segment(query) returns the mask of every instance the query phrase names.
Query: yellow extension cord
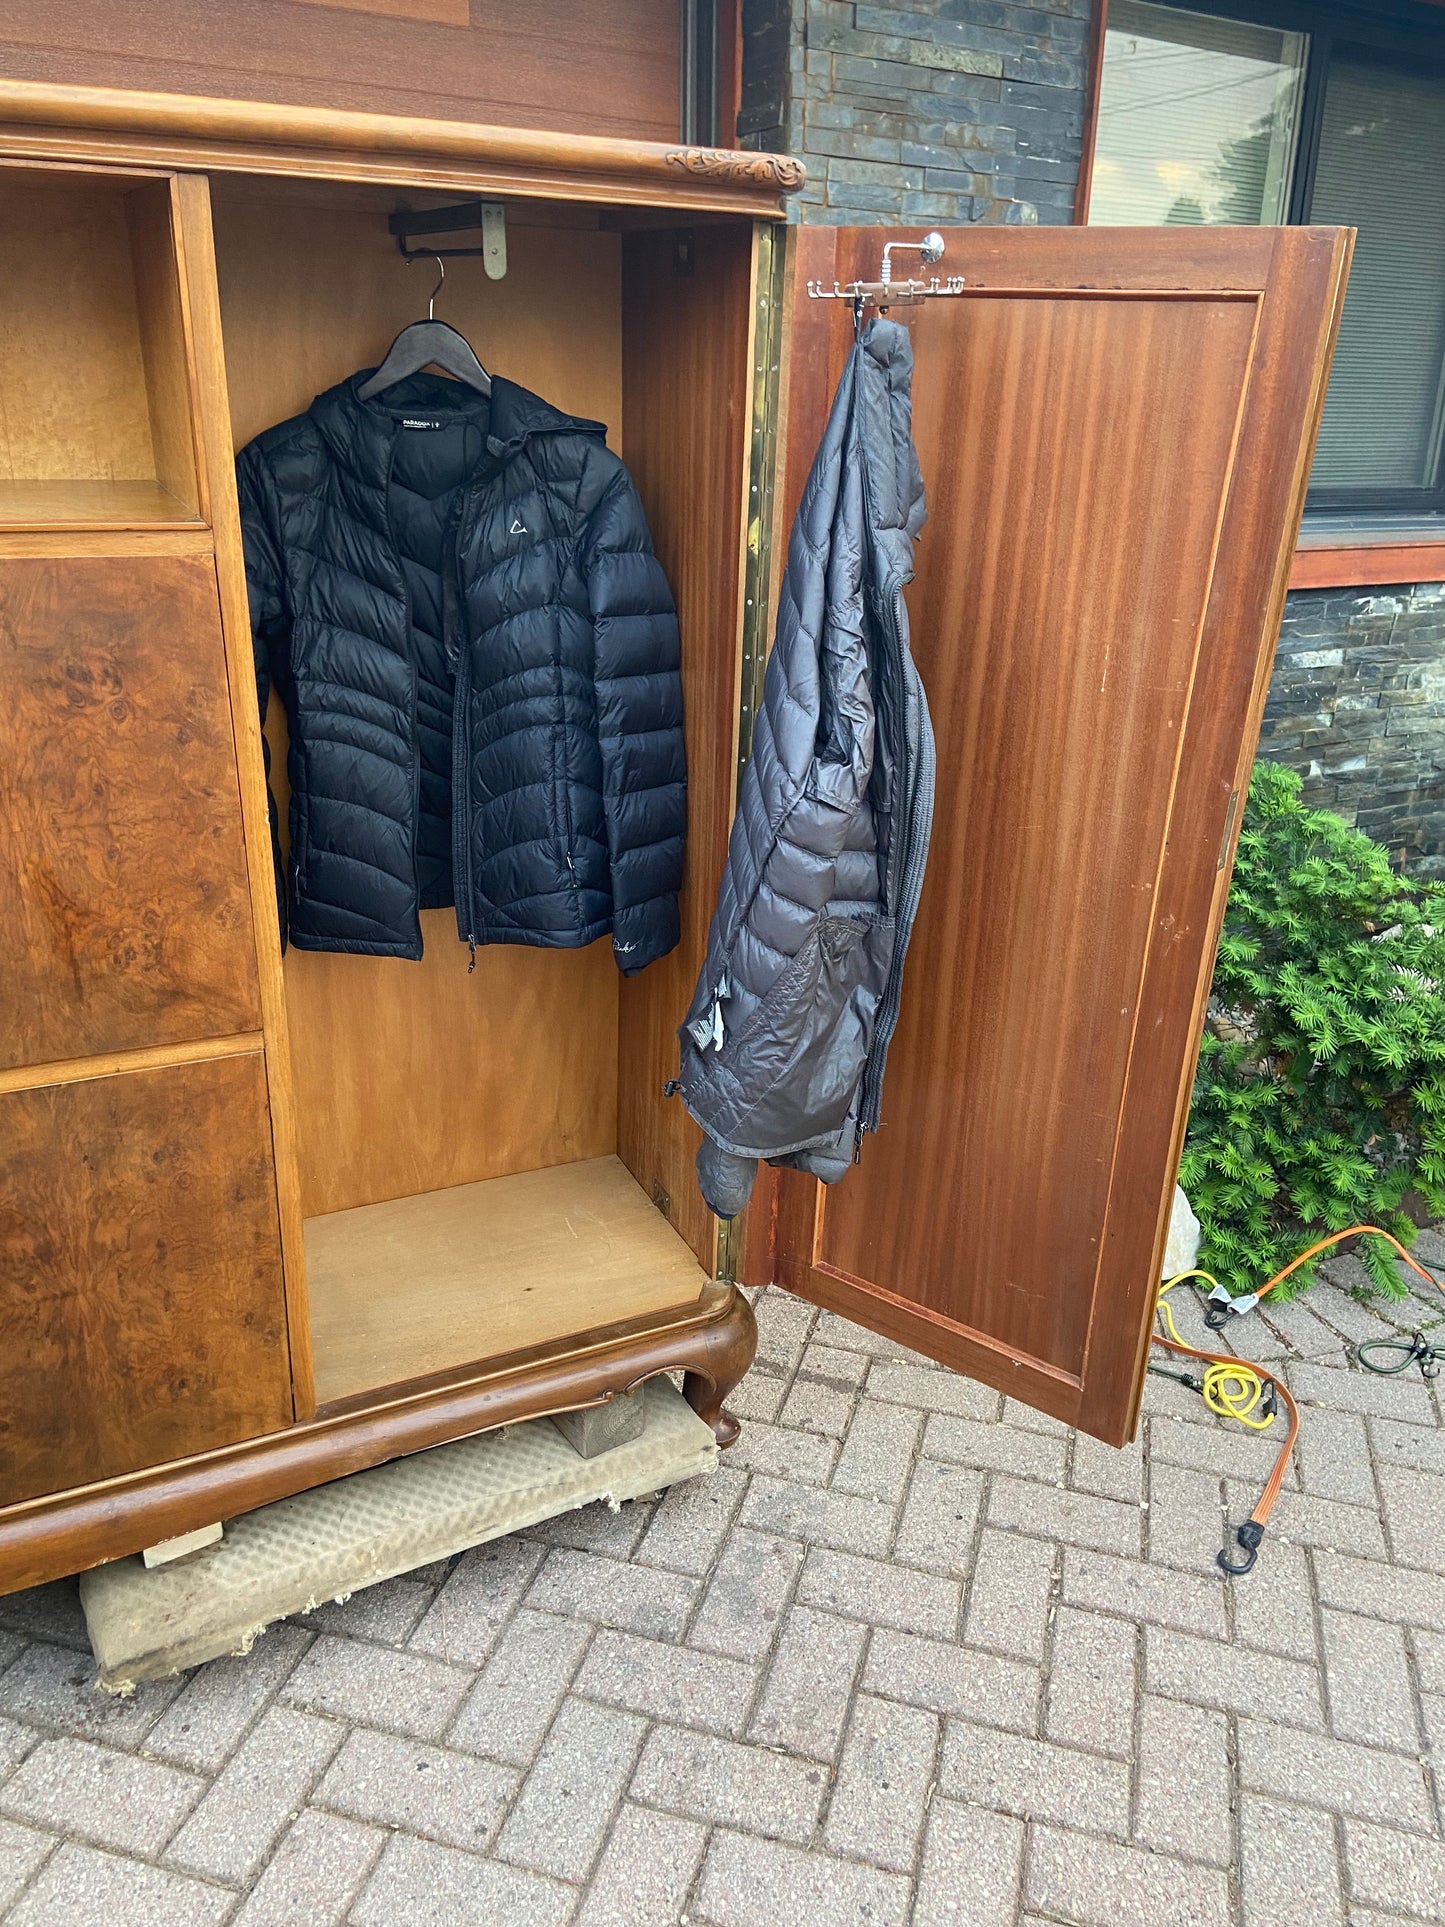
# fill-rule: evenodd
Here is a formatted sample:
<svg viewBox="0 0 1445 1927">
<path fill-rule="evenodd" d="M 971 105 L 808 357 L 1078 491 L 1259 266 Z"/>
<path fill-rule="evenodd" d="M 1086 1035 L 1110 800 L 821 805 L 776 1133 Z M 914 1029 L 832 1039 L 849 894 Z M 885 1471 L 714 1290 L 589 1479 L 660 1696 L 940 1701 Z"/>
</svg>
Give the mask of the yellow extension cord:
<svg viewBox="0 0 1445 1927">
<path fill-rule="evenodd" d="M 1272 1409 L 1257 1417 L 1252 1415 L 1265 1397 L 1265 1383 L 1260 1374 L 1243 1362 L 1219 1363 L 1208 1364 L 1203 1373 L 1202 1394 L 1208 1408 L 1219 1416 L 1235 1420 L 1252 1430 L 1265 1430 L 1272 1424 L 1275 1414 Z M 1179 1273 L 1161 1286 L 1158 1298 L 1158 1307 L 1169 1335 L 1177 1345 L 1183 1343 L 1165 1296 L 1175 1285 L 1197 1278 L 1216 1288 L 1218 1282 L 1210 1273 L 1196 1269 Z"/>
</svg>

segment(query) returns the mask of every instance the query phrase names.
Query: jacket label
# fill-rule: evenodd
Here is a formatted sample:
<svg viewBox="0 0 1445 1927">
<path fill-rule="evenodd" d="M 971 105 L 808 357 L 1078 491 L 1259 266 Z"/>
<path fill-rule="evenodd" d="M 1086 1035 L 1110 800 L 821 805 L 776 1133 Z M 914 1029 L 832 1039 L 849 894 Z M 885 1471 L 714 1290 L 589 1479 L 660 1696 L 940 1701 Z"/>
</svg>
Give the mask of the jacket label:
<svg viewBox="0 0 1445 1927">
<path fill-rule="evenodd" d="M 415 430 L 440 430 L 445 424 L 439 420 L 415 418 L 403 418 L 401 425 L 404 429 Z"/>
</svg>

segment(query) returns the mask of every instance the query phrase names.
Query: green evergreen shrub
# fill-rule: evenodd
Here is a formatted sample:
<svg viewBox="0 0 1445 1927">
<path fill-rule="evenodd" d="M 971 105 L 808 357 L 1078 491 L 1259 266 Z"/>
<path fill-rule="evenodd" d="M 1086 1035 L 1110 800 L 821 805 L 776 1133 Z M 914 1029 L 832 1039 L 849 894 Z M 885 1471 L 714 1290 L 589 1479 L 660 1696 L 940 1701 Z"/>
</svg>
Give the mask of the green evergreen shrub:
<svg viewBox="0 0 1445 1927">
<path fill-rule="evenodd" d="M 1264 761 L 1254 769 L 1221 941 L 1180 1175 L 1202 1227 L 1200 1264 L 1236 1292 L 1251 1291 L 1318 1238 L 1357 1222 L 1376 1222 L 1408 1245 L 1416 1227 L 1401 1206 L 1408 1192 L 1421 1195 L 1433 1216 L 1445 1215 L 1445 885 L 1414 885 L 1391 870 L 1386 850 L 1330 812 L 1305 807 L 1297 773 Z M 1362 1239 L 1358 1251 L 1375 1288 L 1387 1298 L 1404 1295 L 1396 1257 L 1381 1239 Z M 1279 1290 L 1292 1295 L 1311 1281 L 1313 1263 L 1293 1275 Z"/>
</svg>

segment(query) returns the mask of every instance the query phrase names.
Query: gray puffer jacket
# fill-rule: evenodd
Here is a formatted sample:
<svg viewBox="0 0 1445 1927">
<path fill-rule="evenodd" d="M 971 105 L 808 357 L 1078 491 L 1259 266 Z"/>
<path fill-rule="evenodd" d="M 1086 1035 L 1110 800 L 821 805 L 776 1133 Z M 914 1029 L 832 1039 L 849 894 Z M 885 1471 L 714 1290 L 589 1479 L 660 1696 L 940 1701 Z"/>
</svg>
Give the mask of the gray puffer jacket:
<svg viewBox="0 0 1445 1927">
<path fill-rule="evenodd" d="M 912 547 L 925 518 L 922 481 L 911 435 L 911 343 L 905 328 L 880 318 L 868 327 L 850 353 L 791 536 L 776 633 L 703 970 L 681 1035 L 681 1089 L 686 1105 L 706 1134 L 697 1169 L 706 1202 L 722 1217 L 734 1216 L 748 1200 L 758 1158 L 803 1169 L 831 1183 L 855 1160 L 864 1133 L 877 1129 L 886 1050 L 896 1025 L 905 955 L 919 898 L 933 811 L 934 745 L 924 692 L 910 653 L 902 588 L 913 578 Z"/>
</svg>

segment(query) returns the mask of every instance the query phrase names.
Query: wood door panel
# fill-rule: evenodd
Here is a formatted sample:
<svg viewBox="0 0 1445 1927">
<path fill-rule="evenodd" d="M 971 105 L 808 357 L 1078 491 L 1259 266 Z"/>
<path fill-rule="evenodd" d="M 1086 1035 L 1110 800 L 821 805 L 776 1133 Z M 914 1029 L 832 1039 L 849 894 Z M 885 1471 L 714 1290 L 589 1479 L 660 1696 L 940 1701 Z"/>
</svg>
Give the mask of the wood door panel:
<svg viewBox="0 0 1445 1927">
<path fill-rule="evenodd" d="M 0 1098 L 0 1313 L 6 1340 L 0 1351 L 0 1506 L 118 1475 L 278 1429 L 292 1420 L 277 1206 L 262 1056 L 249 1054 L 14 1092 Z"/>
<path fill-rule="evenodd" d="M 213 564 L 207 557 L 118 557 L 0 559 L 0 676 L 7 693 L 0 719 L 0 942 L 6 988 L 0 1003 L 0 1069 L 232 1034 L 260 1027 L 258 989 L 235 760 Z"/>
<path fill-rule="evenodd" d="M 1247 774 L 1348 253 L 1348 237 L 1321 231 L 1201 234 L 1081 230 L 950 235 L 945 267 L 966 277 L 965 296 L 896 311 L 915 339 L 914 427 L 930 505 L 908 606 L 940 751 L 933 845 L 884 1092 L 882 1128 L 853 1171 L 831 1191 L 783 1173 L 775 1273 L 783 1283 L 1116 1442 L 1132 1433 L 1157 1260 L 1228 871 L 1217 861 L 1230 792 Z M 883 234 L 803 230 L 797 244 L 787 506 L 796 504 L 831 388 L 851 339 L 846 308 L 801 297 L 802 282 L 873 278 Z"/>
</svg>

